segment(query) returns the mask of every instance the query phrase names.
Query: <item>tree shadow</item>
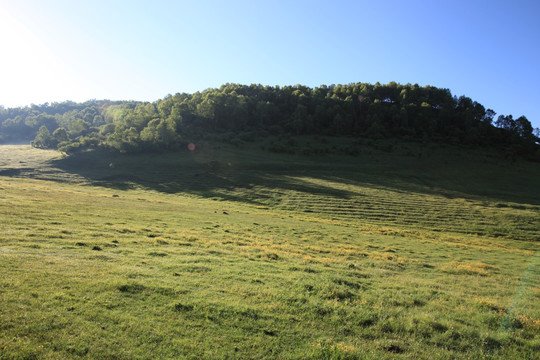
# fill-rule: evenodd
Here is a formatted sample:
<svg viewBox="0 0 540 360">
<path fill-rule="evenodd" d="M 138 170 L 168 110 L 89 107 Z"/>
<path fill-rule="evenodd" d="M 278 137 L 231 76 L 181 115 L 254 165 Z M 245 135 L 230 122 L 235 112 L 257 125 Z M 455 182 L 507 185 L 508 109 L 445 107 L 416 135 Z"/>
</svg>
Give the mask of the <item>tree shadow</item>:
<svg viewBox="0 0 540 360">
<path fill-rule="evenodd" d="M 93 151 L 78 154 L 62 159 L 52 160 L 50 166 L 70 174 L 84 178 L 94 185 L 121 190 L 137 187 L 168 194 L 184 193 L 204 197 L 261 205 L 278 204 L 282 194 L 295 192 L 336 199 L 358 198 L 361 194 L 344 186 L 334 187 L 331 182 L 346 185 L 384 189 L 406 193 L 436 194 L 448 198 L 474 198 L 540 205 L 539 185 L 534 173 L 540 175 L 539 168 L 534 168 L 528 176 L 514 176 L 511 169 L 503 172 L 499 166 L 496 180 L 482 173 L 482 168 L 475 169 L 469 163 L 463 171 L 459 166 L 450 171 L 443 166 L 430 168 L 423 161 L 419 168 L 411 168 L 410 164 L 394 161 L 386 163 L 358 158 L 340 158 L 336 161 L 331 158 L 298 158 L 270 156 L 264 159 L 261 154 L 231 163 L 225 155 L 198 156 L 188 152 L 132 155 Z M 306 181 L 307 178 L 321 181 Z M 519 186 L 507 187 L 513 183 Z M 464 171 L 472 174 L 467 177 Z"/>
<path fill-rule="evenodd" d="M 142 188 L 168 194 L 189 194 L 203 197 L 241 202 L 256 205 L 266 205 L 278 202 L 279 195 L 288 192 L 296 192 L 307 193 L 318 196 L 346 199 L 359 195 L 354 192 L 302 181 L 299 177 L 308 175 L 313 172 L 313 167 L 282 165 L 278 164 L 238 165 L 233 166 L 227 163 L 214 160 L 208 161 L 199 161 L 189 158 L 188 154 L 179 154 L 182 158 L 174 159 L 169 153 L 161 158 L 158 153 L 155 158 L 148 154 L 136 156 L 101 152 L 87 152 L 52 161 L 51 166 L 64 172 L 84 178 L 93 185 L 122 190 Z"/>
</svg>

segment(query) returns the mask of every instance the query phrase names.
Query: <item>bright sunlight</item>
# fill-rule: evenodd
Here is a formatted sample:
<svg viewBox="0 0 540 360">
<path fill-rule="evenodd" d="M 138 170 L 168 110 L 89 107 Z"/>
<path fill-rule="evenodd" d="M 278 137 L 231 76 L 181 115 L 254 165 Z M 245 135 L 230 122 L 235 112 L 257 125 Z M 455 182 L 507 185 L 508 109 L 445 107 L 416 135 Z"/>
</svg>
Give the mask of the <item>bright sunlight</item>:
<svg viewBox="0 0 540 360">
<path fill-rule="evenodd" d="M 3 54 L 0 58 L 0 76 L 2 83 L 0 90 L 1 103 L 6 106 L 18 106 L 29 105 L 28 101 L 20 104 L 20 99 L 30 99 L 32 103 L 43 103 L 59 97 L 59 93 L 64 92 L 66 86 L 75 89 L 76 85 L 70 79 L 61 63 L 50 49 L 39 38 L 40 34 L 36 34 L 31 31 L 20 21 L 13 16 L 5 9 L 0 7 L 0 44 Z"/>
</svg>

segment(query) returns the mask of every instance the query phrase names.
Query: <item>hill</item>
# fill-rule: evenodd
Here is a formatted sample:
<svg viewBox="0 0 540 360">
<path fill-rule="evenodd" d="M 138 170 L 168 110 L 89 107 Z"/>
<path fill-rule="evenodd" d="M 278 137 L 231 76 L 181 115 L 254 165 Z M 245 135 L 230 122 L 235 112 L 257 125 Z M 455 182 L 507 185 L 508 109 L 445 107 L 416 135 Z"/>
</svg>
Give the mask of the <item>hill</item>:
<svg viewBox="0 0 540 360">
<path fill-rule="evenodd" d="M 359 83 L 344 85 L 323 85 L 314 89 L 301 85 L 280 87 L 274 86 L 226 84 L 217 89 L 210 89 L 192 94 L 178 93 L 152 103 L 133 102 L 91 101 L 79 104 L 71 102 L 36 105 L 24 108 L 0 109 L 0 142 L 10 143 L 33 140 L 32 144 L 37 147 L 58 149 L 69 154 L 88 149 L 98 149 L 128 153 L 169 151 L 184 148 L 187 144 L 218 136 L 223 140 L 234 142 L 278 135 L 289 136 L 307 135 L 334 136 L 347 136 L 357 139 L 392 139 L 468 145 L 495 150 L 507 156 L 519 156 L 539 160 L 539 129 L 533 129 L 526 116 L 499 115 L 495 120 L 496 113 L 466 96 L 454 97 L 448 89 L 391 82 L 387 85 Z"/>
<path fill-rule="evenodd" d="M 39 150 L 24 146 L 0 146 L 0 218 L 4 228 L 0 236 L 0 303 L 0 346 L 3 358 L 257 358 L 316 359 L 397 358 L 483 359 L 533 358 L 540 349 L 539 275 L 538 248 L 540 215 L 539 164 L 519 159 L 504 159 L 488 151 L 462 146 L 381 140 L 361 142 L 351 138 L 304 136 L 268 139 L 266 143 L 225 144 L 212 141 L 197 142 L 189 149 L 156 153 L 128 154 L 99 150 L 79 152 L 66 157 L 56 150 Z M 286 153 L 267 152 L 279 143 Z M 317 152 L 303 156 L 301 149 Z M 286 146 L 295 146 L 293 155 Z"/>
</svg>

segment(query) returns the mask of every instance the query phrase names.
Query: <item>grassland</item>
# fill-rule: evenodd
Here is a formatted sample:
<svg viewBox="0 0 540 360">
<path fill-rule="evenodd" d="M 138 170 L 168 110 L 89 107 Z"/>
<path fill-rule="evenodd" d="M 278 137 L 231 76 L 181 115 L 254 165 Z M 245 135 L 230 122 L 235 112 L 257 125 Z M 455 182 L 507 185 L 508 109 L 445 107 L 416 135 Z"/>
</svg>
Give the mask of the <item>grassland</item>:
<svg viewBox="0 0 540 360">
<path fill-rule="evenodd" d="M 401 144 L 392 146 L 363 145 L 356 157 L 329 155 L 315 157 L 269 154 L 253 143 L 237 148 L 221 145 L 197 144 L 197 151 L 139 156 L 87 153 L 65 159 L 59 153 L 22 146 L 0 146 L 0 359 L 143 359 L 260 358 L 307 359 L 533 359 L 540 351 L 540 260 L 538 254 L 540 234 L 540 165 L 533 163 L 503 160 L 491 154 L 463 148 Z"/>
</svg>

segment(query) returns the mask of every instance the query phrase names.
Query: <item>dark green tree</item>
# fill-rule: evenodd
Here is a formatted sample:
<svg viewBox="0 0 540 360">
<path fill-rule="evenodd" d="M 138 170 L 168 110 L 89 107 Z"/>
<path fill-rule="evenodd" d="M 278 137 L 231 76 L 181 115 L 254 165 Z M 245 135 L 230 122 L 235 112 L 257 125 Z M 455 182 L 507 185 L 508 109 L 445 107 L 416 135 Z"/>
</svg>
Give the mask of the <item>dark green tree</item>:
<svg viewBox="0 0 540 360">
<path fill-rule="evenodd" d="M 68 128 L 70 137 L 75 138 L 79 136 L 83 136 L 86 135 L 91 126 L 92 125 L 88 122 L 84 120 L 79 118 L 74 120 L 69 123 Z"/>
<path fill-rule="evenodd" d="M 31 143 L 33 147 L 44 149 L 49 149 L 54 147 L 54 140 L 50 133 L 50 132 L 45 125 L 42 125 L 39 129 L 35 138 Z"/>
<path fill-rule="evenodd" d="M 62 127 L 60 127 L 55 130 L 52 135 L 53 139 L 56 144 L 57 145 L 63 142 L 65 142 L 69 141 L 69 138 L 66 129 L 65 129 Z"/>
</svg>

